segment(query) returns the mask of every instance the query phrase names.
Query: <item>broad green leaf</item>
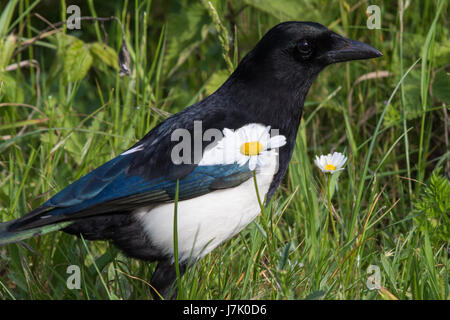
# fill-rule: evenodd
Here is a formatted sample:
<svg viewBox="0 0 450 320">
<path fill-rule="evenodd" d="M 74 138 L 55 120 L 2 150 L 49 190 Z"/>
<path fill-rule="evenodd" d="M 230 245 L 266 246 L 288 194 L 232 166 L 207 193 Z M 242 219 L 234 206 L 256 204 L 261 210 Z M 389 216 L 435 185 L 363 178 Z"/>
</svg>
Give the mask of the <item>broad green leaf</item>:
<svg viewBox="0 0 450 320">
<path fill-rule="evenodd" d="M 414 119 L 420 116 L 422 112 L 420 91 L 416 89 L 420 87 L 420 70 L 413 70 L 409 77 L 405 78 L 404 82 L 405 102 L 405 115 L 408 120 Z"/>
<path fill-rule="evenodd" d="M 56 42 L 54 43 L 57 44 L 63 45 L 67 47 L 74 43 L 78 41 L 82 41 L 77 38 L 77 37 L 67 34 L 60 33 L 56 33 L 53 37 L 50 37 L 48 38 Z"/>
<path fill-rule="evenodd" d="M 90 51 L 94 59 L 97 59 L 101 61 L 107 65 L 117 70 L 118 70 L 118 56 L 116 52 L 110 47 L 104 44 L 99 42 L 96 42 L 89 45 L 90 49 Z"/>
<path fill-rule="evenodd" d="M 7 66 L 10 64 L 10 60 L 14 51 L 16 48 L 17 38 L 16 36 L 11 34 L 7 37 L 3 39 L 0 40 L 0 70 L 2 70 Z"/>
<path fill-rule="evenodd" d="M 450 72 L 444 69 L 442 69 L 435 74 L 434 79 L 432 86 L 432 92 L 434 97 L 438 100 L 447 104 L 449 104 L 450 102 L 450 90 L 449 92 L 450 84 Z"/>
<path fill-rule="evenodd" d="M 399 126 L 402 118 L 401 113 L 401 104 L 399 103 L 395 103 L 390 106 L 387 111 L 386 114 L 384 121 L 384 125 L 387 127 L 393 126 L 395 125 Z"/>
<path fill-rule="evenodd" d="M 15 79 L 6 73 L 4 72 L 0 72 L 0 94 L 4 95 L 4 100 L 7 102 L 21 103 L 24 102 L 24 94 L 23 90 L 20 85 L 18 85 Z"/>
<path fill-rule="evenodd" d="M 78 40 L 71 44 L 64 52 L 64 66 L 63 68 L 66 82 L 71 82 L 78 81 L 84 78 L 84 77 L 90 68 L 93 62 L 93 58 L 89 50 L 89 46 L 84 44 L 82 41 Z"/>
<path fill-rule="evenodd" d="M 435 57 L 434 66 L 438 68 L 439 67 L 446 65 L 449 61 L 450 51 L 450 40 L 447 35 L 442 35 L 443 39 L 444 38 L 442 42 L 438 43 L 436 43 L 434 48 L 435 52 Z"/>
</svg>

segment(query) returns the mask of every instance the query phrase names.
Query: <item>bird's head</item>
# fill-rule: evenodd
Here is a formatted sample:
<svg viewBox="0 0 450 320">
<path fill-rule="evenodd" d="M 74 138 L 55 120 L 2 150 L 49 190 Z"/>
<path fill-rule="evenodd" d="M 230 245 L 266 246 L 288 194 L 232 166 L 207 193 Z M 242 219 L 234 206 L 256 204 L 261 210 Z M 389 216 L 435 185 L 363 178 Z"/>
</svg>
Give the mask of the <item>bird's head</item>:
<svg viewBox="0 0 450 320">
<path fill-rule="evenodd" d="M 304 82 L 310 83 L 324 67 L 334 63 L 354 60 L 374 58 L 382 56 L 381 52 L 371 46 L 364 43 L 346 38 L 330 30 L 319 23 L 290 21 L 279 24 L 268 31 L 255 47 L 241 62 L 236 71 L 240 78 L 252 82 L 261 82 L 268 81 L 271 86 L 279 82 L 283 85 L 295 84 L 300 86 Z"/>
</svg>

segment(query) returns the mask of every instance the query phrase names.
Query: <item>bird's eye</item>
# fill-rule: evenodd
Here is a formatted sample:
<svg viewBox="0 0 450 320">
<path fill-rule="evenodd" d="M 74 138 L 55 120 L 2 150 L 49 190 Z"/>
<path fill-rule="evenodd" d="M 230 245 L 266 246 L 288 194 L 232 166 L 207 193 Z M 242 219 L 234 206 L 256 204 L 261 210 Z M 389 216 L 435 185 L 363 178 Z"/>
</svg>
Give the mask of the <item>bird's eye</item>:
<svg viewBox="0 0 450 320">
<path fill-rule="evenodd" d="M 310 57 L 312 53 L 312 47 L 309 41 L 305 39 L 303 39 L 298 42 L 297 41 L 296 47 L 297 51 L 299 54 L 301 58 L 305 59 Z"/>
</svg>

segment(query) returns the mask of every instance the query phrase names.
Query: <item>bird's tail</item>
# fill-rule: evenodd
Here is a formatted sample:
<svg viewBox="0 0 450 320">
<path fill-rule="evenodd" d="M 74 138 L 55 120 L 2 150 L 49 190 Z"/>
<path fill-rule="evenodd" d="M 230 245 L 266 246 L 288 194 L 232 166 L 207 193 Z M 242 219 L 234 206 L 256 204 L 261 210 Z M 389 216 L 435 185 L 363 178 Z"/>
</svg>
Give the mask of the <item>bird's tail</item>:
<svg viewBox="0 0 450 320">
<path fill-rule="evenodd" d="M 13 227 L 17 220 L 14 220 L 3 223 L 0 223 L 0 247 L 6 244 L 12 243 L 24 240 L 35 236 L 40 235 L 59 230 L 71 224 L 73 221 L 68 221 L 35 227 L 33 228 L 22 230 L 24 229 L 17 230 Z"/>
</svg>

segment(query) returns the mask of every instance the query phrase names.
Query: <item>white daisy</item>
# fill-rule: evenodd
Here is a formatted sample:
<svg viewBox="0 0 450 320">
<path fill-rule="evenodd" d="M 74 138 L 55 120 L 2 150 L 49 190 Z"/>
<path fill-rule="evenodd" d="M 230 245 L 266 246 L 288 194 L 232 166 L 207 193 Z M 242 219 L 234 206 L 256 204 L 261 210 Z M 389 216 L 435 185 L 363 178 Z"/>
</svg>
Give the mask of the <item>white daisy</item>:
<svg viewBox="0 0 450 320">
<path fill-rule="evenodd" d="M 254 170 L 264 165 L 265 160 L 274 155 L 274 149 L 278 148 L 286 144 L 286 138 L 281 135 L 270 137 L 270 126 L 264 126 L 260 124 L 248 124 L 235 131 L 225 128 L 223 131 L 224 136 L 215 147 L 205 152 L 199 165 L 224 164 L 237 163 L 242 166 L 249 162 L 249 170 Z"/>
<path fill-rule="evenodd" d="M 249 162 L 249 169 L 253 171 L 258 167 L 261 167 L 264 163 L 264 154 L 269 150 L 281 147 L 286 143 L 286 138 L 281 135 L 270 137 L 270 126 L 265 127 L 259 124 L 249 124 L 237 130 L 236 134 L 239 138 L 237 145 L 240 150 L 236 150 L 237 160 L 236 162 L 241 166 Z"/>
<path fill-rule="evenodd" d="M 322 172 L 327 173 L 332 173 L 343 170 L 344 169 L 343 167 L 348 158 L 343 155 L 344 154 L 337 152 L 332 153 L 334 154 L 322 155 L 319 157 L 316 155 L 314 162 L 316 165 Z"/>
</svg>

